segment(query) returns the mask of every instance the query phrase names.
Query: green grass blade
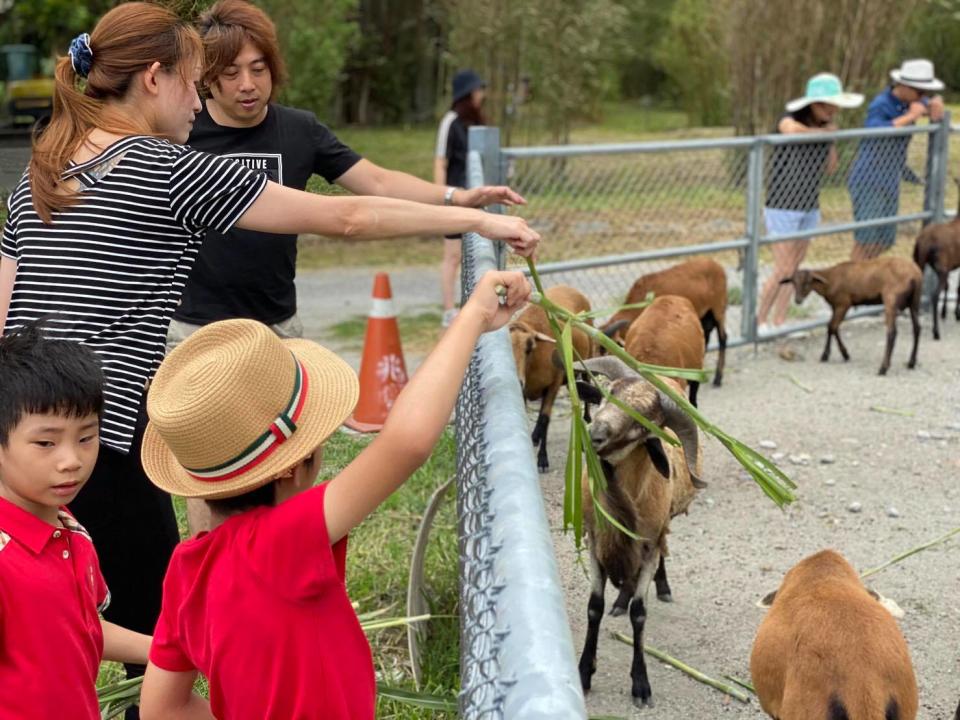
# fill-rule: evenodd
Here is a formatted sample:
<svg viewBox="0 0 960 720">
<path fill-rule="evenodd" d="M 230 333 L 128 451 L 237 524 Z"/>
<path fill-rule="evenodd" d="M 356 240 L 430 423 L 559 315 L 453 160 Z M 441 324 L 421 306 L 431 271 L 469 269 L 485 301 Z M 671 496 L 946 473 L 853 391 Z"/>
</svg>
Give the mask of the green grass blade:
<svg viewBox="0 0 960 720">
<path fill-rule="evenodd" d="M 594 508 L 598 511 L 599 516 L 615 528 L 632 539 L 637 540 L 642 539 L 639 535 L 627 528 L 610 514 L 597 499 L 598 489 L 605 490 L 606 486 L 606 480 L 599 457 L 591 443 L 587 442 L 584 447 L 586 455 L 590 482 L 590 490 Z"/>
<path fill-rule="evenodd" d="M 382 620 L 361 622 L 362 629 L 366 632 L 402 626 L 406 626 L 417 623 L 424 622 L 431 619 L 431 614 L 425 614 L 417 616 L 394 618 L 387 618 Z"/>
<path fill-rule="evenodd" d="M 377 686 L 377 693 L 380 698 L 387 699 L 421 708 L 452 713 L 458 713 L 458 704 L 455 698 L 442 697 L 388 686 L 378 681 Z"/>
</svg>

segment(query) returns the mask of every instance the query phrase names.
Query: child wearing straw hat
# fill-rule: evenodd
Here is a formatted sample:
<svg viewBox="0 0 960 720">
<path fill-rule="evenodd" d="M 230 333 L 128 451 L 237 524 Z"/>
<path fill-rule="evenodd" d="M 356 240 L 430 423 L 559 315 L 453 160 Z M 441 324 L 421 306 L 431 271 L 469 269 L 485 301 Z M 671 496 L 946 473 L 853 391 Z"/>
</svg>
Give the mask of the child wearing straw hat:
<svg viewBox="0 0 960 720">
<path fill-rule="evenodd" d="M 312 487 L 321 463 L 323 443 L 350 414 L 359 394 L 355 372 L 334 354 L 311 341 L 279 338 L 266 325 L 242 319 L 212 323 L 193 334 L 164 360 L 151 386 L 147 402 L 149 421 L 141 456 L 150 480 L 169 493 L 208 500 L 214 528 L 178 545 L 164 581 L 163 600 L 141 698 L 141 718 L 287 719 L 292 718 L 357 719 L 374 717 L 375 684 L 370 649 L 344 588 L 344 554 L 346 534 L 398 488 L 429 456 L 450 415 L 476 340 L 481 333 L 503 326 L 529 296 L 529 285 L 520 273 L 489 272 L 480 280 L 471 298 L 396 401 L 381 433 L 350 465 L 328 483 Z M 210 703 L 191 692 L 199 671 L 209 680 Z M 496 285 L 507 289 L 501 304 Z"/>
<path fill-rule="evenodd" d="M 103 373 L 95 353 L 79 343 L 44 338 L 39 323 L 33 322 L 0 338 L 0 718 L 100 720 L 96 681 L 101 659 L 145 663 L 151 637 L 118 626 L 99 617 L 110 597 L 91 538 L 65 507 L 87 483 L 98 457 L 98 439 L 103 403 Z"/>
</svg>

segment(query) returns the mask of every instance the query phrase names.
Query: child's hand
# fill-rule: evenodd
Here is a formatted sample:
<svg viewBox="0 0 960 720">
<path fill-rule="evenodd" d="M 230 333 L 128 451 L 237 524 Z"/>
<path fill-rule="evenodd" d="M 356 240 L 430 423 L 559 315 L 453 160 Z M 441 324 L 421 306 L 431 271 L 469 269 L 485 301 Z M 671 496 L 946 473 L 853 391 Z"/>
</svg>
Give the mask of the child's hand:
<svg viewBox="0 0 960 720">
<path fill-rule="evenodd" d="M 478 282 L 465 308 L 473 307 L 482 315 L 484 323 L 484 331 L 496 330 L 506 324 L 517 310 L 528 300 L 531 293 L 531 285 L 521 272 L 489 271 Z M 499 285 L 505 290 L 504 301 L 502 305 L 497 290 Z"/>
</svg>

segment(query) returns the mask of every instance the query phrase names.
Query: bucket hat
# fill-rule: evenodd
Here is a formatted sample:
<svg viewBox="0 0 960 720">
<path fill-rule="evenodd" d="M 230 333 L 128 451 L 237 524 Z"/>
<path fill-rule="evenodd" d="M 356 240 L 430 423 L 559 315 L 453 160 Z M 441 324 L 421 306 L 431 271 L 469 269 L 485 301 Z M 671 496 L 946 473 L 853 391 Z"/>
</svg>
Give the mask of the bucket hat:
<svg viewBox="0 0 960 720">
<path fill-rule="evenodd" d="M 894 83 L 904 85 L 926 91 L 940 91 L 944 89 L 944 83 L 935 77 L 933 63 L 925 59 L 904 60 L 899 69 L 890 70 L 890 76 Z"/>
<path fill-rule="evenodd" d="M 486 87 L 486 84 L 474 70 L 466 69 L 457 73 L 453 78 L 452 85 L 453 101 L 456 102 L 471 93 L 475 90 L 481 88 Z"/>
<path fill-rule="evenodd" d="M 832 105 L 842 108 L 852 108 L 857 107 L 863 103 L 865 97 L 861 94 L 844 92 L 841 81 L 837 76 L 830 73 L 819 73 L 808 80 L 804 96 L 790 101 L 785 105 L 787 112 L 795 112 L 813 103 L 818 102 Z"/>
<path fill-rule="evenodd" d="M 341 358 L 314 342 L 299 339 L 281 340 L 268 327 L 254 320 L 236 319 L 213 323 L 198 330 L 166 357 L 152 381 L 147 398 L 148 423 L 142 446 L 143 467 L 153 484 L 174 495 L 214 499 L 235 496 L 261 487 L 311 454 L 343 423 L 355 406 L 359 392 L 357 375 Z"/>
</svg>

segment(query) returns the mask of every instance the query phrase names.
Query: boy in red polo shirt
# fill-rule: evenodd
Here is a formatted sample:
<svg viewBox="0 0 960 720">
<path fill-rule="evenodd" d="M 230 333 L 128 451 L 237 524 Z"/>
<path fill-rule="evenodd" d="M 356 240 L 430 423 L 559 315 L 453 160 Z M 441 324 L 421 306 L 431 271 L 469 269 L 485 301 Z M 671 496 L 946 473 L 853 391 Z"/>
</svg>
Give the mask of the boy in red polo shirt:
<svg viewBox="0 0 960 720">
<path fill-rule="evenodd" d="M 98 458 L 98 429 L 103 402 L 102 375 L 97 357 L 81 344 L 44 338 L 35 323 L 0 338 L 0 717 L 4 720 L 100 720 L 95 685 L 101 658 L 133 663 L 145 663 L 151 637 L 124 629 L 98 617 L 110 600 L 90 537 L 65 508 L 87 481 Z"/>
<path fill-rule="evenodd" d="M 143 465 L 154 484 L 174 494 L 207 499 L 214 528 L 178 545 L 170 564 L 141 698 L 142 720 L 216 717 L 220 720 L 371 720 L 375 709 L 375 683 L 370 648 L 344 588 L 344 546 L 346 535 L 427 460 L 449 417 L 478 335 L 504 325 L 529 295 L 529 285 L 520 273 L 493 272 L 486 274 L 449 329 L 398 398 L 381 433 L 347 468 L 326 484 L 312 487 L 320 467 L 322 444 L 351 413 L 358 395 L 356 373 L 335 355 L 309 340 L 281 340 L 266 326 L 251 320 L 228 320 L 203 327 L 166 357 L 151 386 L 147 403 L 150 420 L 143 443 Z M 190 691 L 199 670 L 209 680 L 210 704 Z M 497 285 L 507 288 L 503 305 L 498 302 Z"/>
</svg>

